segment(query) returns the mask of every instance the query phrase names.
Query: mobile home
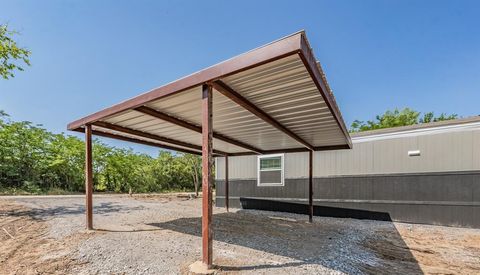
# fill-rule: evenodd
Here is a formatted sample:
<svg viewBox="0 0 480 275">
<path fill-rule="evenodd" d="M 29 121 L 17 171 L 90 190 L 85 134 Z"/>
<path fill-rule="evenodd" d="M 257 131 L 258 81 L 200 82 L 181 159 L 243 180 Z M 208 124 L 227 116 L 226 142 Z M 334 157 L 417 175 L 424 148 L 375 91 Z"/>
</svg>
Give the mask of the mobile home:
<svg viewBox="0 0 480 275">
<path fill-rule="evenodd" d="M 379 219 L 390 219 L 396 221 L 470 227 L 480 227 L 480 116 L 468 118 L 351 134 L 354 148 L 345 150 L 319 151 L 314 152 L 313 163 L 313 199 L 315 207 L 315 215 Z M 248 156 L 229 156 L 229 206 L 295 212 L 303 212 L 308 201 L 308 152 Z M 217 206 L 225 206 L 225 157 L 217 157 L 216 162 L 216 185 L 217 191 L 216 202 Z"/>
</svg>

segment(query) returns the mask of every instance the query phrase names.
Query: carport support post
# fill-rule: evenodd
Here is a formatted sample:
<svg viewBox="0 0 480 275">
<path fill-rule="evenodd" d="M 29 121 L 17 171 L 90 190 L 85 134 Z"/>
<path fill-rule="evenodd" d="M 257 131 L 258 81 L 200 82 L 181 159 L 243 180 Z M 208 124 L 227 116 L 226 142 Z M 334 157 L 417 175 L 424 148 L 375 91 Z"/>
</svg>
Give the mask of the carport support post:
<svg viewBox="0 0 480 275">
<path fill-rule="evenodd" d="M 213 161 L 213 150 L 212 137 L 213 133 L 212 126 L 212 86 L 205 84 L 202 87 L 202 245 L 203 263 L 210 269 L 212 265 L 212 230 L 211 226 L 212 214 L 212 189 L 213 179 L 212 175 Z"/>
<path fill-rule="evenodd" d="M 311 223 L 313 220 L 313 209 L 314 211 L 313 202 L 313 151 L 310 150 L 309 153 L 309 222 Z"/>
<path fill-rule="evenodd" d="M 229 212 L 229 178 L 228 171 L 229 173 L 228 164 L 228 155 L 225 155 L 225 203 L 226 211 Z"/>
<path fill-rule="evenodd" d="M 85 175 L 86 211 L 86 227 L 89 231 L 93 229 L 93 217 L 92 204 L 93 182 L 93 178 L 92 155 L 92 128 L 90 124 L 85 125 Z"/>
</svg>

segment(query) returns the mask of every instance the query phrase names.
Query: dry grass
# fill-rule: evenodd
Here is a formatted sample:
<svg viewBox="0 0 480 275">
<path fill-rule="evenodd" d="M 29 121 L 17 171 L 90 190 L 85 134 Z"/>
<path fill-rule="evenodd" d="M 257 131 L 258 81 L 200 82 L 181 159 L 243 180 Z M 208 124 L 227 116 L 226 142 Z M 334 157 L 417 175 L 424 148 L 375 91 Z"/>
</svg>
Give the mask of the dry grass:
<svg viewBox="0 0 480 275">
<path fill-rule="evenodd" d="M 62 240 L 56 240 L 48 236 L 48 226 L 45 221 L 34 218 L 28 209 L 11 202 L 0 201 L 0 270 L 2 274 L 66 274 L 74 266 L 82 265 L 69 255 L 72 249 L 82 238 L 81 234 L 76 234 Z"/>
<path fill-rule="evenodd" d="M 375 236 L 364 241 L 364 246 L 376 253 L 381 261 L 381 265 L 374 267 L 366 266 L 365 270 L 369 273 L 390 273 L 407 274 L 418 273 L 418 266 L 424 274 L 480 274 L 480 234 L 456 234 L 457 228 L 429 226 L 424 225 L 418 226 L 398 223 L 396 226 L 397 233 L 390 230 L 377 230 Z M 400 239 L 395 237 L 398 233 L 401 237 Z"/>
</svg>

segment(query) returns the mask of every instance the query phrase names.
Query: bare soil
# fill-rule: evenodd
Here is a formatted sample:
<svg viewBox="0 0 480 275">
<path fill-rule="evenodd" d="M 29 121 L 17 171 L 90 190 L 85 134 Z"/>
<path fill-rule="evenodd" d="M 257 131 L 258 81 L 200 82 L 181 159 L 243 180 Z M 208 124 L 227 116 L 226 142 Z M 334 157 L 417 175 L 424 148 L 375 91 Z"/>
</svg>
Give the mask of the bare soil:
<svg viewBox="0 0 480 275">
<path fill-rule="evenodd" d="M 61 240 L 56 240 L 48 236 L 49 225 L 44 221 L 33 217 L 27 208 L 15 203 L 6 201 L 0 201 L 0 274 L 64 274 L 67 270 L 72 270 L 73 266 L 81 266 L 82 263 L 69 256 L 73 251 L 74 248 L 83 237 L 84 233 L 80 233 L 73 235 Z"/>
<path fill-rule="evenodd" d="M 201 243 L 201 199 L 193 199 L 184 193 L 158 196 L 94 196 L 94 231 L 84 231 L 84 198 L 80 196 L 30 197 L 0 198 L 0 274 L 188 274 L 188 265 L 200 259 Z M 315 217 L 313 224 L 308 223 L 306 216 L 284 213 L 248 210 L 238 210 L 228 213 L 222 208 L 214 208 L 214 261 L 220 274 L 447 274 L 480 274 L 480 229 L 473 229 L 362 220 Z"/>
<path fill-rule="evenodd" d="M 452 227 L 430 226 L 413 226 L 406 224 L 396 224 L 397 233 L 387 230 L 377 230 L 375 236 L 364 241 L 363 245 L 377 254 L 379 258 L 380 265 L 374 267 L 370 266 L 366 266 L 365 270 L 369 273 L 390 273 L 393 271 L 396 273 L 401 273 L 405 271 L 413 271 L 417 264 L 423 273 L 430 274 L 480 274 L 480 233 L 467 230 L 467 234 L 463 234 L 464 229 L 457 229 Z M 395 238 L 396 233 L 400 235 L 401 239 Z"/>
</svg>

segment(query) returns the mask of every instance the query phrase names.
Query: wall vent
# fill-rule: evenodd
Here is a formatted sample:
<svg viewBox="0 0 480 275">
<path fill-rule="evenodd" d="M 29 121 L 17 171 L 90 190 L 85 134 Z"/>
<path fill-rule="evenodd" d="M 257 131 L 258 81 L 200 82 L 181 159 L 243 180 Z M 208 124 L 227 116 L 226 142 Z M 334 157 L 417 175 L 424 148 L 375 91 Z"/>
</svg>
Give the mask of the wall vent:
<svg viewBox="0 0 480 275">
<path fill-rule="evenodd" d="M 413 156 L 420 156 L 421 154 L 420 155 L 420 150 L 411 150 L 409 151 L 408 152 L 408 156 L 412 157 Z"/>
</svg>

